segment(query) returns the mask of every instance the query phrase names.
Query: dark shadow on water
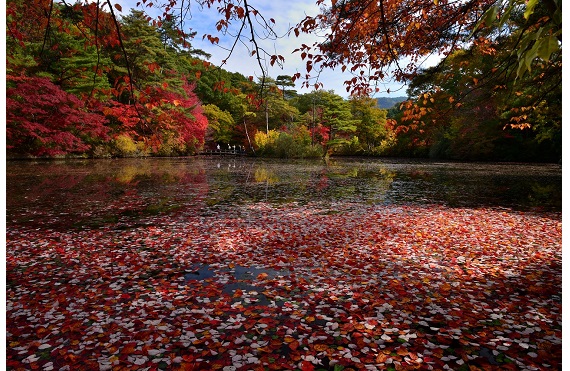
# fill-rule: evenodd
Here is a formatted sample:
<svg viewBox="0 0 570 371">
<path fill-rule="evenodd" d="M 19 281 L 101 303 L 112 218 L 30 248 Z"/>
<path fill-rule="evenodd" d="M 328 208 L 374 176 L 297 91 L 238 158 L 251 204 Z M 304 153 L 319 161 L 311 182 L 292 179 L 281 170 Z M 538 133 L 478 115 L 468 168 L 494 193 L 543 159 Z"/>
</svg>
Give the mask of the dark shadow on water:
<svg viewBox="0 0 570 371">
<path fill-rule="evenodd" d="M 244 298 L 240 297 L 234 300 L 243 300 L 245 305 L 274 306 L 282 307 L 285 301 L 279 300 L 272 300 L 263 293 L 266 289 L 262 283 L 254 284 L 259 280 L 259 276 L 263 275 L 263 279 L 267 279 L 271 280 L 280 277 L 288 276 L 288 272 L 266 268 L 248 267 L 237 265 L 234 268 L 218 270 L 217 272 L 208 265 L 195 264 L 187 269 L 184 278 L 187 285 L 195 285 L 200 281 L 215 278 L 219 278 L 224 275 L 231 274 L 231 281 L 223 284 L 222 293 L 234 296 L 239 289 L 246 294 Z"/>
<path fill-rule="evenodd" d="M 204 280 L 215 276 L 215 272 L 207 265 L 196 265 L 189 268 L 184 276 L 186 282 L 188 283 L 193 280 Z"/>
</svg>

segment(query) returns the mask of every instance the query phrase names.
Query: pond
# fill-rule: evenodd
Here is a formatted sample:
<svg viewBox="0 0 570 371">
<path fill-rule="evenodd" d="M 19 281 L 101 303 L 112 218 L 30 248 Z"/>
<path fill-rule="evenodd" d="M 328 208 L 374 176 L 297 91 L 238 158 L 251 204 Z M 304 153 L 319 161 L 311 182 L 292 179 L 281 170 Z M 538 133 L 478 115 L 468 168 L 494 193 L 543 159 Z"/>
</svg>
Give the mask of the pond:
<svg viewBox="0 0 570 371">
<path fill-rule="evenodd" d="M 554 164 L 467 163 L 407 160 L 342 158 L 328 160 L 299 160 L 293 161 L 224 157 L 193 157 L 187 158 L 112 159 L 104 160 L 34 161 L 8 161 L 6 171 L 7 225 L 24 224 L 31 226 L 55 228 L 95 228 L 111 224 L 125 228 L 149 216 L 182 211 L 187 212 L 206 213 L 240 204 L 268 203 L 272 205 L 317 203 L 321 207 L 327 207 L 333 212 L 337 203 L 403 205 L 439 205 L 453 207 L 481 207 L 506 208 L 523 211 L 561 211 L 562 197 L 562 167 Z"/>
</svg>

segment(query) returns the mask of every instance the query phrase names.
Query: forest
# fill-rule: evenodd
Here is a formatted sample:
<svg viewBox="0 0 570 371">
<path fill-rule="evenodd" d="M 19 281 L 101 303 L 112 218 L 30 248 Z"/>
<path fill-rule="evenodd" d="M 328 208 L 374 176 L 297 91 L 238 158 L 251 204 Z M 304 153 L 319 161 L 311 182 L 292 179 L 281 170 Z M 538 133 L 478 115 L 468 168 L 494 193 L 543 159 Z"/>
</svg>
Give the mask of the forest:
<svg viewBox="0 0 570 371">
<path fill-rule="evenodd" d="M 508 1 L 479 15 L 479 28 L 470 43 L 462 43 L 442 52 L 444 56 L 437 66 L 412 70 L 398 65 L 397 78 L 407 83 L 407 100 L 387 110 L 379 108 L 370 88 L 358 76 L 347 82 L 352 94 L 348 100 L 318 84 L 312 93 L 300 94 L 294 88 L 301 76 L 263 76 L 258 80 L 225 70 L 208 62 L 208 51 L 192 48 L 193 34 L 181 36 L 178 16 L 174 13 L 157 21 L 138 9 L 118 18 L 111 7 L 96 3 L 8 0 L 6 9 L 7 51 L 6 71 L 7 87 L 6 142 L 8 158 L 51 157 L 84 157 L 88 158 L 192 155 L 219 145 L 244 147 L 251 155 L 293 158 L 352 155 L 415 157 L 442 159 L 559 162 L 562 154 L 562 67 L 560 10 L 556 2 L 534 2 L 530 12 L 516 1 Z M 314 31 L 317 24 L 329 24 L 332 41 L 340 31 L 341 21 L 373 13 L 353 10 L 371 5 L 366 1 L 334 2 L 327 14 L 336 14 L 337 18 L 306 18 L 295 29 L 295 34 Z M 310 53 L 311 46 L 303 45 L 299 50 L 309 71 L 329 53 L 322 67 L 359 70 L 361 61 L 346 60 L 347 53 L 336 56 L 326 49 L 332 45 L 325 43 L 318 45 L 322 54 Z M 400 52 L 390 42 L 386 49 L 391 53 L 425 53 L 436 41 L 418 36 L 412 43 L 401 35 Z M 361 58 L 373 67 L 377 58 L 384 59 L 366 83 L 382 78 L 379 72 L 395 59 L 375 49 Z M 257 16 L 246 3 L 241 14 L 236 6 L 219 8 L 229 21 Z M 352 27 L 345 36 L 353 32 L 367 32 L 368 41 L 373 42 L 374 33 Z M 344 39 L 347 52 L 356 43 L 348 37 Z M 425 25 L 415 23 L 417 30 L 422 31 Z M 279 61 L 281 56 L 271 56 L 271 62 Z M 430 21 L 424 10 L 424 22 Z M 217 38 L 207 35 L 214 44 Z"/>
</svg>

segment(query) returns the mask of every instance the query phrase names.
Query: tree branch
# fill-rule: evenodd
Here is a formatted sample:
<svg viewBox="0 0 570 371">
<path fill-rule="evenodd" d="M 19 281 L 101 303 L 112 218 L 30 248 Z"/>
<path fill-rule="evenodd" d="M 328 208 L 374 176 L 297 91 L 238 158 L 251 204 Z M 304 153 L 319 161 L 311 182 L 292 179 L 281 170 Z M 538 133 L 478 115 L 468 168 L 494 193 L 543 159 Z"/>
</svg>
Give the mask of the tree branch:
<svg viewBox="0 0 570 371">
<path fill-rule="evenodd" d="M 53 0 L 50 1 L 50 6 L 49 11 L 47 15 L 47 23 L 45 31 L 44 36 L 42 47 L 40 53 L 40 59 L 43 55 L 43 51 L 44 53 L 46 43 L 49 36 L 50 27 L 52 11 L 53 11 Z"/>
<path fill-rule="evenodd" d="M 120 46 L 124 56 L 127 70 L 129 79 L 130 94 L 134 101 L 136 102 L 136 99 L 134 95 L 134 88 L 131 68 L 128 60 L 128 56 L 122 39 L 120 27 L 119 23 L 114 12 L 113 7 L 110 0 L 106 0 L 106 2 L 109 6 L 112 18 L 114 22 Z M 135 105 L 136 108 L 136 103 Z"/>
<path fill-rule="evenodd" d="M 256 58 L 259 66 L 262 72 L 262 77 L 260 89 L 261 95 L 263 99 L 263 89 L 265 85 L 266 76 L 266 72 L 262 64 L 261 59 L 260 52 L 259 54 L 260 49 L 257 43 L 256 37 L 251 19 L 251 15 L 249 7 L 247 0 L 244 0 L 245 14 L 244 16 L 248 23 L 250 28 L 251 38 L 251 42 L 253 43 L 256 54 Z"/>
</svg>

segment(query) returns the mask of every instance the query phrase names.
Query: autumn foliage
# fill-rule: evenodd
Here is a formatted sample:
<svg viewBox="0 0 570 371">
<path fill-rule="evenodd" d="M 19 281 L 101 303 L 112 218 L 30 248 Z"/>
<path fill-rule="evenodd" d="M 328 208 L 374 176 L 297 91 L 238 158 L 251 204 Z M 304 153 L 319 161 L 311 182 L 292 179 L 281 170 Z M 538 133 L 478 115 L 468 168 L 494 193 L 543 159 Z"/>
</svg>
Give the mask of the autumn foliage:
<svg viewBox="0 0 570 371">
<path fill-rule="evenodd" d="M 155 154 L 170 155 L 195 153 L 203 146 L 207 119 L 202 113 L 201 104 L 194 91 L 195 84 L 188 82 L 180 72 L 176 72 L 177 82 L 165 81 L 156 85 L 161 70 L 160 61 L 144 60 L 140 66 L 132 61 L 138 60 L 135 47 L 124 51 L 124 45 L 137 44 L 137 35 L 119 32 L 110 13 L 98 8 L 95 3 L 85 4 L 63 5 L 46 1 L 30 2 L 10 1 L 7 8 L 8 46 L 13 50 L 7 57 L 7 149 L 10 156 L 32 156 L 47 157 L 71 155 L 110 156 L 124 154 L 117 138 L 130 138 L 139 155 Z M 150 31 L 149 36 L 161 45 L 157 29 L 143 19 Z M 135 82 L 131 78 L 136 66 L 146 70 Z M 35 26 L 23 21 L 24 16 L 35 20 Z M 131 62 L 126 64 L 125 55 Z"/>
<path fill-rule="evenodd" d="M 326 1 L 316 0 L 321 9 L 317 15 L 308 15 L 290 29 L 290 35 L 299 36 L 306 34 L 317 36 L 314 43 L 301 43 L 294 53 L 305 62 L 305 70 L 293 74 L 293 79 L 315 89 L 326 88 L 326 81 L 319 80 L 319 73 L 326 68 L 346 73 L 346 91 L 354 95 L 367 95 L 381 92 L 386 81 L 396 81 L 409 86 L 408 95 L 409 101 L 390 117 L 397 121 L 397 130 L 386 134 L 385 145 L 368 152 L 389 155 L 461 159 L 482 159 L 559 161 L 561 154 L 561 1 L 475 0 L 471 1 L 341 0 Z M 263 63 L 274 65 L 282 62 L 281 54 L 269 55 L 254 40 L 246 40 L 246 36 L 260 28 L 269 29 L 266 35 L 272 35 L 272 22 L 266 22 L 251 2 L 236 3 L 229 1 L 218 7 L 220 18 L 217 30 L 224 32 L 230 23 L 241 24 L 245 30 L 237 36 L 251 49 L 263 72 Z M 207 35 L 214 44 L 220 42 L 216 36 Z M 212 7 L 216 1 L 205 1 Z M 435 58 L 441 61 L 433 66 Z"/>
<path fill-rule="evenodd" d="M 307 138 L 325 154 L 410 156 L 470 160 L 560 161 L 561 153 L 561 80 L 562 66 L 561 39 L 561 1 L 478 0 L 464 1 L 351 0 L 315 1 L 321 10 L 315 15 L 308 14 L 289 29 L 288 36 L 316 35 L 314 43 L 301 43 L 291 58 L 301 58 L 306 70 L 273 79 L 267 75 L 267 66 L 279 66 L 286 62 L 278 49 L 273 55 L 263 42 L 280 38 L 273 28 L 280 21 L 264 15 L 254 1 L 200 1 L 201 7 L 216 9 L 220 17 L 211 33 L 199 36 L 218 45 L 222 36 L 234 38 L 234 44 L 246 45 L 255 64 L 249 77 L 215 68 L 206 59 L 209 53 L 192 48 L 191 41 L 196 34 L 182 28 L 189 26 L 190 2 L 168 1 L 141 1 L 130 14 L 118 17 L 121 6 L 108 1 L 70 4 L 44 0 L 30 2 L 12 0 L 7 3 L 7 71 L 10 93 L 16 90 L 15 78 L 46 78 L 58 88 L 84 102 L 81 112 L 105 117 L 90 126 L 104 125 L 106 138 L 86 127 L 63 130 L 77 138 L 39 140 L 46 133 L 30 133 L 31 126 L 13 129 L 8 142 L 10 155 L 46 156 L 84 153 L 89 156 L 115 156 L 125 152 L 124 145 L 140 154 L 181 155 L 198 152 L 202 147 L 216 148 L 217 144 L 245 146 L 253 152 L 256 144 L 251 141 L 257 131 L 281 130 L 284 138 L 292 137 L 302 149 Z M 350 110 L 325 90 L 327 82 L 318 80 L 323 68 L 339 71 L 348 75 L 345 85 L 352 99 L 381 92 L 385 82 L 395 81 L 407 86 L 407 101 L 384 115 L 366 113 L 366 104 Z M 296 80 L 315 91 L 301 96 L 288 87 L 294 87 Z M 164 12 L 153 19 L 144 11 L 158 5 Z M 11 119 L 21 113 L 14 111 L 9 114 L 9 126 L 15 128 L 20 123 Z M 35 125 L 47 127 L 54 124 L 26 118 Z M 207 117 L 201 113 L 201 102 L 208 106 Z M 255 68 L 260 72 L 259 81 L 254 81 Z"/>
<path fill-rule="evenodd" d="M 65 92 L 46 78 L 22 77 L 16 77 L 8 76 L 9 85 L 14 86 L 7 89 L 6 108 L 6 137 L 9 151 L 31 154 L 37 156 L 52 156 L 70 153 L 82 153 L 88 151 L 91 143 L 108 139 L 109 128 L 105 117 L 99 113 L 90 112 L 79 98 L 72 94 Z"/>
<path fill-rule="evenodd" d="M 302 59 L 306 60 L 307 72 L 317 68 L 338 68 L 352 73 L 353 77 L 346 81 L 347 89 L 357 94 L 367 94 L 390 75 L 389 68 L 394 68 L 394 78 L 399 81 L 405 81 L 415 74 L 422 60 L 431 54 L 446 54 L 461 47 L 460 39 L 476 24 L 478 13 L 490 5 L 493 1 L 470 1 L 466 2 L 422 0 L 418 1 L 367 1 L 335 1 L 326 10 L 315 16 L 308 16 L 298 24 L 294 30 L 296 34 L 322 32 L 325 39 L 312 45 L 303 45 L 298 50 Z M 402 62 L 402 58 L 408 58 L 410 62 Z M 316 1 L 324 7 L 324 1 Z"/>
</svg>

